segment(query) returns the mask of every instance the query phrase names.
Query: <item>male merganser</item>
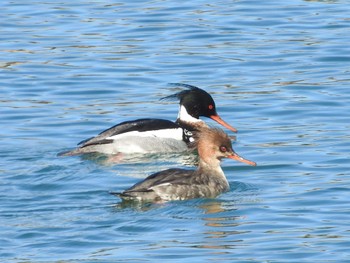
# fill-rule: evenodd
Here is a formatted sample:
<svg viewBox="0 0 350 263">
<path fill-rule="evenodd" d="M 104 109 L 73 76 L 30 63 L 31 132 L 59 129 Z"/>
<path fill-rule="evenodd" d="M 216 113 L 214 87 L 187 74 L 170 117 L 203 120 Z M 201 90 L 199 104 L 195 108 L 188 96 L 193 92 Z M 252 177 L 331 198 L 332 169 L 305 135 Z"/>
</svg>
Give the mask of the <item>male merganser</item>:
<svg viewBox="0 0 350 263">
<path fill-rule="evenodd" d="M 79 147 L 71 151 L 61 153 L 62 156 L 69 156 L 90 153 L 117 154 L 118 153 L 145 153 L 168 152 L 180 152 L 188 150 L 188 145 L 192 140 L 192 131 L 196 130 L 196 127 L 206 126 L 205 122 L 198 118 L 202 116 L 210 118 L 232 131 L 237 132 L 237 130 L 228 124 L 217 114 L 214 100 L 206 91 L 191 85 L 175 83 L 170 83 L 170 85 L 185 87 L 187 89 L 173 95 L 168 96 L 161 99 L 171 99 L 176 98 L 180 100 L 180 107 L 177 120 L 174 122 L 168 120 L 158 119 L 141 119 L 123 122 L 112 127 L 102 132 L 97 136 L 85 140 L 79 143 Z"/>
<path fill-rule="evenodd" d="M 194 134 L 199 137 L 194 140 L 198 150 L 199 158 L 199 165 L 197 170 L 170 169 L 155 173 L 121 193 L 110 193 L 118 196 L 126 201 L 157 202 L 161 202 L 175 200 L 183 200 L 197 198 L 213 198 L 224 192 L 229 191 L 229 184 L 220 165 L 221 158 L 230 158 L 255 166 L 256 163 L 245 159 L 239 156 L 232 148 L 231 141 L 227 134 L 220 129 L 204 128 Z"/>
</svg>

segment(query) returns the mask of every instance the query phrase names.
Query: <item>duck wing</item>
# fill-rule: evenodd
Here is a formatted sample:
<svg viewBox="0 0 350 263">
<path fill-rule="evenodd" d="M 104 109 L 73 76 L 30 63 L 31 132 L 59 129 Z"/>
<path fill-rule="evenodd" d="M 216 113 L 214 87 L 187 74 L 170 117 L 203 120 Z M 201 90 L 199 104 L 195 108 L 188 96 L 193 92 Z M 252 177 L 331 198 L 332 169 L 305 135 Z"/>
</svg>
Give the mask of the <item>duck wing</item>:
<svg viewBox="0 0 350 263">
<path fill-rule="evenodd" d="M 135 131 L 140 132 L 145 132 L 154 130 L 169 129 L 175 129 L 180 127 L 179 125 L 171 121 L 162 119 L 154 119 L 149 118 L 145 119 L 141 119 L 130 121 L 123 122 L 103 131 L 98 135 L 94 137 L 84 140 L 79 143 L 80 147 L 84 147 L 99 144 L 105 144 L 110 143 L 114 140 L 110 139 L 110 137 L 126 133 Z"/>
<path fill-rule="evenodd" d="M 187 170 L 174 168 L 172 169 L 168 169 L 151 175 L 142 181 L 136 184 L 130 188 L 121 193 L 113 193 L 111 194 L 116 195 L 125 200 L 154 201 L 160 201 L 161 199 L 158 193 L 154 189 L 161 186 L 174 185 L 185 185 L 190 177 L 194 171 L 192 170 Z"/>
</svg>

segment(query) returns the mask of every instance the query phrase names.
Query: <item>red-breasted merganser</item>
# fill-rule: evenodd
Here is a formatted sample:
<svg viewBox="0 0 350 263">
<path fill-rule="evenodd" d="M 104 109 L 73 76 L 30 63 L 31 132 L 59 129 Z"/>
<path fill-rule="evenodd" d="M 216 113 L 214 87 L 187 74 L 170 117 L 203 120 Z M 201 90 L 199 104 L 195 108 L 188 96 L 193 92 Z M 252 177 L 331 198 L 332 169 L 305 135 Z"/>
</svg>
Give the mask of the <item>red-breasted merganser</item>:
<svg viewBox="0 0 350 263">
<path fill-rule="evenodd" d="M 221 158 L 230 158 L 255 166 L 256 163 L 245 159 L 239 156 L 232 148 L 231 141 L 227 134 L 220 129 L 208 128 L 204 128 L 194 134 L 196 138 L 195 143 L 197 147 L 200 160 L 197 170 L 170 169 L 155 173 L 121 193 L 111 193 L 127 201 L 156 202 L 161 202 L 175 200 L 183 200 L 197 198 L 213 198 L 224 192 L 229 191 L 229 184 L 220 165 Z"/>
<path fill-rule="evenodd" d="M 180 99 L 180 106 L 177 120 L 174 122 L 162 119 L 141 119 L 123 122 L 112 127 L 102 132 L 97 136 L 85 140 L 79 143 L 79 147 L 71 151 L 61 153 L 62 156 L 69 156 L 90 153 L 116 154 L 121 153 L 146 153 L 169 152 L 180 152 L 188 150 L 188 145 L 192 140 L 192 131 L 196 130 L 196 127 L 207 126 L 204 121 L 198 118 L 202 116 L 210 118 L 232 131 L 237 132 L 237 130 L 221 119 L 217 113 L 215 103 L 211 95 L 201 89 L 191 85 L 175 83 L 170 83 L 170 85 L 184 87 L 187 89 L 173 95 L 168 96 L 162 99 Z"/>
</svg>

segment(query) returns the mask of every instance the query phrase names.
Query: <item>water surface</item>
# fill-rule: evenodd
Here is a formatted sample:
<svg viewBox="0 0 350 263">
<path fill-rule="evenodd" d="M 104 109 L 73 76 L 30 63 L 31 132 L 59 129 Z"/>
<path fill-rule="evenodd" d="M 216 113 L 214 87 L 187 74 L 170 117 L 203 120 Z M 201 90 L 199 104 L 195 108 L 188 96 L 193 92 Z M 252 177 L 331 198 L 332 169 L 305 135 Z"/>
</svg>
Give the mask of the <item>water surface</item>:
<svg viewBox="0 0 350 263">
<path fill-rule="evenodd" d="M 350 9 L 348 1 L 220 1 L 216 2 L 194 1 L 183 3 L 171 1 L 10 1 L 4 0 L 0 5 L 1 24 L 0 59 L 0 144 L 0 257 L 2 262 L 153 262 L 157 260 L 203 262 L 348 262 L 350 255 L 349 185 L 350 175 L 349 153 L 350 139 L 349 133 Z M 198 86 L 213 94 L 220 116 L 239 130 L 234 147 L 239 154 L 258 163 L 257 168 L 227 160 L 222 163 L 232 190 L 212 200 L 195 200 L 140 207 L 123 207 L 109 191 L 122 191 L 150 173 L 171 167 L 192 167 L 191 156 L 172 155 L 146 157 L 141 161 L 116 164 L 79 157 L 58 158 L 57 153 L 74 147 L 78 142 L 122 121 L 146 117 L 175 120 L 178 112 L 176 102 L 158 100 L 180 90 L 166 83 L 179 82 Z"/>
</svg>

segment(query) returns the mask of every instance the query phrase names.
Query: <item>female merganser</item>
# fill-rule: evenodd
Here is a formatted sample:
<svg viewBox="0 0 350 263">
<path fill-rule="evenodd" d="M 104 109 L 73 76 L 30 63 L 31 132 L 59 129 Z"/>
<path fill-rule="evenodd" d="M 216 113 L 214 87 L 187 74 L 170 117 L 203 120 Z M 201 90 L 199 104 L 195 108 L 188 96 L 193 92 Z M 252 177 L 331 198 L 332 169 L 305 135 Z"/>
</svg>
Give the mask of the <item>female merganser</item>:
<svg viewBox="0 0 350 263">
<path fill-rule="evenodd" d="M 170 169 L 155 173 L 121 193 L 111 193 L 127 201 L 156 202 L 161 202 L 175 200 L 183 200 L 197 198 L 213 198 L 224 192 L 229 191 L 229 184 L 220 165 L 221 158 L 230 158 L 255 166 L 256 163 L 245 159 L 239 156 L 232 148 L 231 139 L 220 129 L 204 128 L 195 133 L 196 138 L 195 143 L 197 147 L 200 160 L 197 170 Z"/>
<path fill-rule="evenodd" d="M 158 119 L 140 119 L 132 121 L 123 122 L 112 127 L 102 132 L 95 137 L 87 139 L 79 143 L 79 147 L 71 151 L 61 153 L 60 156 L 69 156 L 90 153 L 117 154 L 118 153 L 145 153 L 168 152 L 180 152 L 188 150 L 188 145 L 192 140 L 192 131 L 196 130 L 196 127 L 206 126 L 205 122 L 198 118 L 202 116 L 210 118 L 232 131 L 237 132 L 237 130 L 222 120 L 216 111 L 215 103 L 212 97 L 205 91 L 194 86 L 176 83 L 169 84 L 174 85 L 187 88 L 187 89 L 173 95 L 168 96 L 161 99 L 171 99 L 176 98 L 180 100 L 180 107 L 177 120 L 174 122 L 168 120 Z"/>
</svg>

